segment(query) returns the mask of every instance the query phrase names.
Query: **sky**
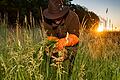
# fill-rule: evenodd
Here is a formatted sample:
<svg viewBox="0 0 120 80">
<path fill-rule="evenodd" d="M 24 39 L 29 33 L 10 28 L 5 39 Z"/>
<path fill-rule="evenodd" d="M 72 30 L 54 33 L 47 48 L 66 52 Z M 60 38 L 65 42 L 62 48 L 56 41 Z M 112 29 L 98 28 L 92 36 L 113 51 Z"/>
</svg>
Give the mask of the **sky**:
<svg viewBox="0 0 120 80">
<path fill-rule="evenodd" d="M 106 17 L 110 18 L 114 26 L 115 27 L 119 27 L 120 29 L 120 0 L 73 0 L 72 3 L 81 5 L 82 6 L 86 6 L 84 7 L 88 8 L 89 11 L 93 11 L 95 13 L 99 16 L 103 16 L 101 17 L 106 18 Z M 106 11 L 108 7 L 108 12 L 106 15 Z"/>
</svg>

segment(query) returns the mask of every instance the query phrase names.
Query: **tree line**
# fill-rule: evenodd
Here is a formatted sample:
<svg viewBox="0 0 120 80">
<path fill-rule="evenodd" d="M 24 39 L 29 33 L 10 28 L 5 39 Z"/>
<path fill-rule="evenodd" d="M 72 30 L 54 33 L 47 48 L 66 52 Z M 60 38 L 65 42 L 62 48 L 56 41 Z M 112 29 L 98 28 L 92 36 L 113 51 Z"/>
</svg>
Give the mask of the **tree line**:
<svg viewBox="0 0 120 80">
<path fill-rule="evenodd" d="M 21 24 L 22 25 L 25 20 L 25 16 L 27 16 L 27 21 L 29 25 L 31 22 L 30 18 L 31 16 L 35 18 L 34 19 L 35 23 L 40 23 L 41 18 L 42 19 L 41 15 L 42 17 L 41 10 L 39 9 L 45 10 L 43 9 L 47 8 L 48 0 L 1 0 L 0 3 L 0 21 L 3 21 L 4 18 L 7 19 L 7 23 L 11 25 L 14 25 L 16 23 L 17 17 L 19 20 L 19 24 Z M 89 29 L 95 24 L 98 22 L 99 22 L 99 18 L 98 17 L 95 13 L 90 11 L 85 7 L 79 5 L 71 4 L 71 1 L 73 0 L 64 0 L 64 4 L 70 6 L 71 10 L 75 11 L 78 15 L 79 17 L 80 23 L 84 22 L 85 26 L 85 28 Z"/>
</svg>

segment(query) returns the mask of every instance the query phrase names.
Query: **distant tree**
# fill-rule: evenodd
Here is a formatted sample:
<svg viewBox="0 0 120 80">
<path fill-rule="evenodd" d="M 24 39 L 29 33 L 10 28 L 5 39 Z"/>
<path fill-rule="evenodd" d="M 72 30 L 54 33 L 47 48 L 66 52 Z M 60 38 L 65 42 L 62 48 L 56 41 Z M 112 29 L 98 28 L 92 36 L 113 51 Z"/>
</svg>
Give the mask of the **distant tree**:
<svg viewBox="0 0 120 80">
<path fill-rule="evenodd" d="M 30 14 L 28 13 L 32 12 L 32 16 L 38 20 L 39 19 L 41 14 L 40 13 L 40 7 L 43 9 L 47 7 L 48 0 L 0 0 L 0 12 L 2 15 L 3 17 L 5 13 L 8 13 L 8 19 L 10 23 L 15 23 L 16 21 L 17 14 L 19 11 L 20 18 L 20 22 L 23 22 L 24 18 L 25 15 L 29 16 Z"/>
<path fill-rule="evenodd" d="M 70 2 L 74 0 L 64 0 L 64 4 L 69 5 L 72 3 Z"/>
<path fill-rule="evenodd" d="M 24 20 L 24 17 L 25 15 L 28 16 L 28 20 L 30 16 L 30 12 L 32 12 L 32 15 L 35 19 L 36 20 L 39 22 L 39 19 L 41 19 L 40 7 L 43 9 L 47 8 L 48 6 L 48 0 L 0 0 L 0 12 L 2 15 L 3 17 L 5 13 L 8 13 L 8 19 L 10 23 L 15 23 L 16 21 L 18 11 L 19 13 L 19 21 L 21 24 Z M 80 22 L 81 23 L 82 23 L 84 18 L 85 24 L 86 29 L 90 29 L 95 23 L 99 21 L 99 19 L 97 15 L 93 12 L 88 11 L 88 9 L 86 7 L 78 5 L 72 4 L 71 5 L 71 1 L 74 1 L 72 0 L 63 0 L 65 5 L 66 5 L 70 6 L 71 10 L 75 11 L 78 15 Z"/>
<path fill-rule="evenodd" d="M 78 5 L 71 4 L 70 6 L 72 10 L 76 12 L 79 18 L 81 24 L 85 23 L 84 24 L 84 28 L 88 30 L 94 27 L 95 27 L 95 26 L 99 21 L 99 16 L 98 18 L 97 14 L 93 13 L 95 12 L 89 11 L 88 10 L 86 7 Z"/>
</svg>

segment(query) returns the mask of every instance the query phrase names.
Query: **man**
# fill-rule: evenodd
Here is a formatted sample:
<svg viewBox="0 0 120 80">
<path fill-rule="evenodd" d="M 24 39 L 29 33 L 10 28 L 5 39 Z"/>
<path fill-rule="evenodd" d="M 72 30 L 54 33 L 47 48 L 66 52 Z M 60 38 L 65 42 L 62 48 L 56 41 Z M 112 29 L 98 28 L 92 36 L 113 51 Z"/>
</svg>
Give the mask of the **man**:
<svg viewBox="0 0 120 80">
<path fill-rule="evenodd" d="M 49 36 L 53 35 L 51 36 L 55 36 L 59 38 L 62 38 L 66 36 L 67 32 L 71 34 L 75 34 L 75 35 L 79 36 L 79 27 L 80 25 L 78 15 L 74 12 L 70 10 L 68 6 L 64 6 L 63 4 L 63 0 L 49 0 L 48 7 L 48 8 L 43 11 L 43 14 L 45 18 L 45 22 L 44 25 L 46 32 L 47 30 L 47 35 Z"/>
<path fill-rule="evenodd" d="M 77 14 L 71 10 L 70 10 L 68 6 L 63 5 L 63 0 L 49 0 L 48 4 L 48 8 L 43 11 L 43 15 L 45 19 L 44 26 L 44 27 L 46 31 L 48 36 L 54 36 L 60 38 L 58 39 L 63 38 L 65 38 L 67 34 L 67 33 L 72 34 L 73 34 L 78 37 L 79 37 L 79 25 L 80 27 L 79 19 Z M 58 58 L 58 61 L 63 61 L 64 60 L 66 55 L 64 53 L 63 56 L 60 57 L 60 60 Z M 59 44 L 63 44 L 66 42 L 62 41 L 58 41 L 58 46 Z M 74 46 L 73 49 L 75 50 Z M 74 43 L 73 45 L 75 45 Z M 63 46 L 65 46 L 64 44 Z"/>
</svg>

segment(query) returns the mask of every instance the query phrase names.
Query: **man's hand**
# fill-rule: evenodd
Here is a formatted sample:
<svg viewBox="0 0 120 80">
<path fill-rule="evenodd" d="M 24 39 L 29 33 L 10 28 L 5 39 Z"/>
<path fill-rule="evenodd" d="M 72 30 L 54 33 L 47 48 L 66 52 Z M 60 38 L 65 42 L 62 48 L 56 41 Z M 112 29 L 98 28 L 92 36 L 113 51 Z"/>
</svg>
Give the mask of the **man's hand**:
<svg viewBox="0 0 120 80">
<path fill-rule="evenodd" d="M 56 41 L 55 46 L 55 47 L 52 51 L 51 53 L 51 49 L 50 51 L 48 47 L 48 52 L 52 54 L 48 54 L 53 58 L 54 61 L 59 62 L 64 61 L 67 57 L 67 49 L 66 51 L 65 46 L 72 46 L 76 45 L 79 41 L 79 39 L 76 35 L 67 33 L 67 34 L 65 38 L 58 39 L 57 37 L 49 36 L 48 35 L 48 40 L 51 41 L 51 40 Z M 54 56 L 54 55 L 58 54 L 57 55 L 59 54 L 59 57 Z M 47 50 L 46 49 L 46 51 L 47 51 Z"/>
<path fill-rule="evenodd" d="M 52 36 L 48 36 L 47 39 L 50 41 L 57 41 L 60 40 L 56 37 Z"/>
<path fill-rule="evenodd" d="M 66 46 L 72 46 L 76 45 L 79 41 L 79 39 L 76 35 L 72 34 L 69 34 L 67 31 L 67 34 L 65 38 L 66 38 L 67 42 Z"/>
<path fill-rule="evenodd" d="M 66 37 L 64 38 L 59 39 L 57 43 L 56 44 L 56 48 L 59 50 L 63 49 L 65 46 L 72 46 L 76 45 L 79 41 L 79 39 L 76 35 L 67 33 Z"/>
<path fill-rule="evenodd" d="M 61 38 L 61 40 L 60 38 L 56 44 L 56 48 L 57 50 L 61 50 L 66 46 L 67 42 L 68 41 L 64 38 Z"/>
</svg>

